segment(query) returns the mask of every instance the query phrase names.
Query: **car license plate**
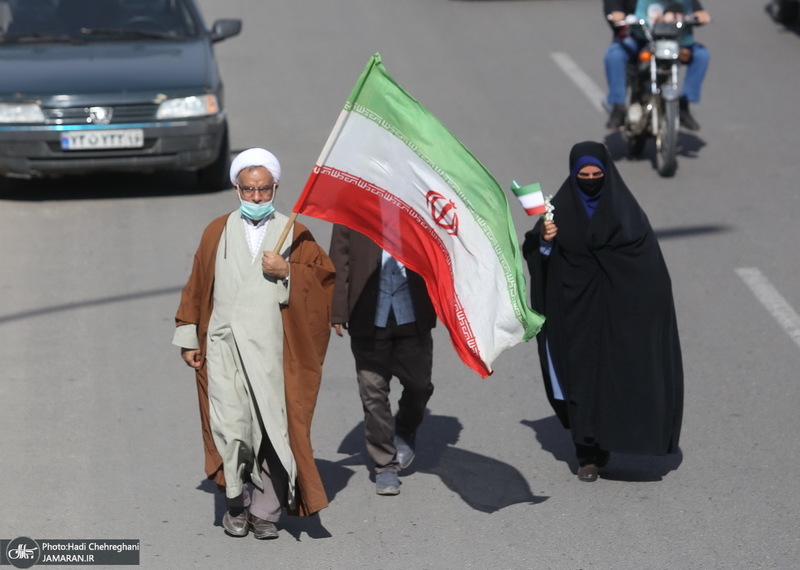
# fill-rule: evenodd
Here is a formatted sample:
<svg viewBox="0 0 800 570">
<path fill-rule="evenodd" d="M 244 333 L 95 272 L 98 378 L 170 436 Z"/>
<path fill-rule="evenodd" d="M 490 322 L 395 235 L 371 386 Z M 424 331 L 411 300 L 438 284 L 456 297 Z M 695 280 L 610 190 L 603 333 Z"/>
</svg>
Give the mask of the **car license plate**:
<svg viewBox="0 0 800 570">
<path fill-rule="evenodd" d="M 123 130 L 93 130 L 70 132 L 61 135 L 61 149 L 67 151 L 105 149 L 140 148 L 144 146 L 144 134 L 142 129 L 125 129 Z"/>
</svg>

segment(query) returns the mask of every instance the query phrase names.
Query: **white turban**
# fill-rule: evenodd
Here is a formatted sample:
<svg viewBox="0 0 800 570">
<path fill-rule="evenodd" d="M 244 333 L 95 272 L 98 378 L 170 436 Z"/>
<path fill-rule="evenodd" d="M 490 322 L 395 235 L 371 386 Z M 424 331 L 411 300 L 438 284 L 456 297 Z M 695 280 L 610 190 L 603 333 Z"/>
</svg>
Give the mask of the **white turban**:
<svg viewBox="0 0 800 570">
<path fill-rule="evenodd" d="M 251 148 L 242 152 L 235 157 L 231 164 L 230 171 L 230 181 L 235 186 L 238 175 L 245 168 L 256 166 L 260 166 L 266 168 L 272 175 L 275 183 L 279 181 L 281 174 L 281 169 L 279 161 L 275 155 L 268 151 L 262 148 Z"/>
</svg>

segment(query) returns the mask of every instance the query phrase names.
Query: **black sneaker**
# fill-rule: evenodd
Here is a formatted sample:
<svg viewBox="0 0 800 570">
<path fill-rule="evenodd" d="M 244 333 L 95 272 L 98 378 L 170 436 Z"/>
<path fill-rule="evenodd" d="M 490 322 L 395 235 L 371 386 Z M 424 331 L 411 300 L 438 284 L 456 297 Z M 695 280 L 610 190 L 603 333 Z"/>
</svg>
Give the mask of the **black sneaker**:
<svg viewBox="0 0 800 570">
<path fill-rule="evenodd" d="M 626 105 L 615 104 L 611 109 L 608 120 L 606 124 L 606 128 L 613 130 L 617 130 L 624 124 L 626 115 Z"/>
<path fill-rule="evenodd" d="M 681 98 L 680 101 L 680 126 L 691 131 L 700 131 L 700 126 L 699 124 L 690 113 L 688 100 Z"/>
</svg>

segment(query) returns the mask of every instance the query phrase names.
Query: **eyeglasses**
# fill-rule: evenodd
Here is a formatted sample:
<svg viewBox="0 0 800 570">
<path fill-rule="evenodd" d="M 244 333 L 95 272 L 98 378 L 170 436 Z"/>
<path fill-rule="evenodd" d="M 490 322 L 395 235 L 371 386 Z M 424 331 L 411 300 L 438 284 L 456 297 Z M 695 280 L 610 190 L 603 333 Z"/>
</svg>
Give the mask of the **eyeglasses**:
<svg viewBox="0 0 800 570">
<path fill-rule="evenodd" d="M 254 187 L 242 186 L 237 184 L 237 187 L 241 193 L 248 196 L 252 196 L 258 193 L 265 195 L 271 195 L 277 186 L 277 183 L 273 183 L 273 184 L 260 187 Z"/>
</svg>

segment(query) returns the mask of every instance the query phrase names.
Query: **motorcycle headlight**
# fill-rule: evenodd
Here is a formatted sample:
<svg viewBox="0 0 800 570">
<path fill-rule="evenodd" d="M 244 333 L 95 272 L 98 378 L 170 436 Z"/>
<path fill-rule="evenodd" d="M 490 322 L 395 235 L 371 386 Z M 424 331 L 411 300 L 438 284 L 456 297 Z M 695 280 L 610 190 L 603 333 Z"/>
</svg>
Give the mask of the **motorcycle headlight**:
<svg viewBox="0 0 800 570">
<path fill-rule="evenodd" d="M 677 60 L 679 56 L 679 42 L 672 40 L 657 40 L 655 43 L 655 54 L 658 59 Z"/>
<path fill-rule="evenodd" d="M 156 116 L 157 119 L 175 119 L 197 117 L 212 115 L 218 113 L 220 109 L 216 95 L 202 95 L 171 99 L 162 102 L 159 107 Z"/>
<path fill-rule="evenodd" d="M 12 124 L 29 123 L 36 123 L 40 124 L 45 122 L 45 118 L 40 106 L 32 103 L 0 103 L 0 123 Z"/>
</svg>

